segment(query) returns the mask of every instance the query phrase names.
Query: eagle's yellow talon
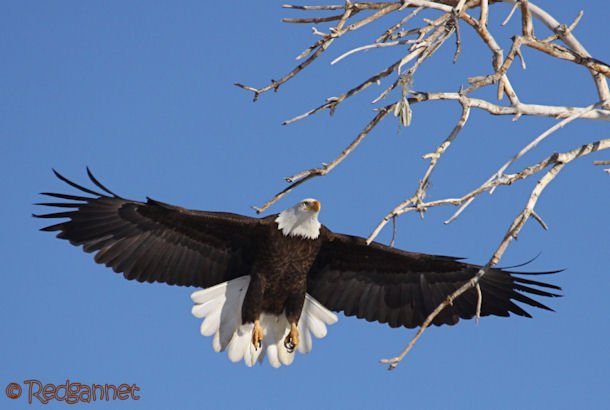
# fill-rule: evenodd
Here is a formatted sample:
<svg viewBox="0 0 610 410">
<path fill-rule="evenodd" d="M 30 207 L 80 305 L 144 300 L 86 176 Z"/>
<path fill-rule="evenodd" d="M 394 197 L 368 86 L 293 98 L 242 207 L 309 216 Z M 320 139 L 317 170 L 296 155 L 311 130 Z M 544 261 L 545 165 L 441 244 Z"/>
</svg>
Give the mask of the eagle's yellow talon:
<svg viewBox="0 0 610 410">
<path fill-rule="evenodd" d="M 259 320 L 255 320 L 254 325 L 254 327 L 252 333 L 252 343 L 254 346 L 256 350 L 257 350 L 262 347 L 263 334 L 263 330 L 260 324 Z"/>
<path fill-rule="evenodd" d="M 296 324 L 292 323 L 291 325 L 291 329 L 289 333 L 286 337 L 284 341 L 284 345 L 287 350 L 289 353 L 293 353 L 299 343 L 299 334 L 298 329 Z"/>
</svg>

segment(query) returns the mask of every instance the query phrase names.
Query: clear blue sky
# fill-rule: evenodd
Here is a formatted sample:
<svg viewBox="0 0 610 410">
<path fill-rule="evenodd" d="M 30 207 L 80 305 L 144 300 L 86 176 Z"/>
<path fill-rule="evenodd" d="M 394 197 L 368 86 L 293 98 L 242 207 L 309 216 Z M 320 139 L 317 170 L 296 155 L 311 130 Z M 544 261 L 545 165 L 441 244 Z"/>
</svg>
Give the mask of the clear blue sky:
<svg viewBox="0 0 610 410">
<path fill-rule="evenodd" d="M 276 94 L 265 95 L 254 105 L 248 93 L 231 85 L 237 81 L 260 87 L 293 67 L 295 57 L 314 40 L 309 26 L 282 25 L 280 17 L 300 15 L 280 9 L 281 2 L 120 1 L 91 2 L 75 1 L 49 2 L 5 1 L 0 4 L 0 132 L 2 285 L 0 289 L 1 350 L 0 355 L 0 408 L 29 408 L 24 397 L 10 401 L 3 392 L 7 383 L 34 379 L 58 385 L 68 380 L 89 384 L 138 384 L 140 401 L 92 404 L 91 408 L 193 409 L 212 408 L 422 408 L 539 409 L 607 408 L 610 373 L 610 298 L 610 176 L 590 164 L 593 159 L 608 159 L 609 154 L 592 156 L 570 165 L 540 199 L 538 212 L 551 228 L 546 232 L 530 221 L 501 263 L 506 267 L 539 256 L 525 270 L 567 269 L 549 279 L 563 287 L 565 297 L 546 301 L 557 313 L 530 310 L 536 318 L 484 318 L 477 327 L 471 320 L 454 327 L 432 328 L 395 372 L 388 372 L 377 360 L 398 353 L 414 333 L 342 316 L 308 356 L 299 355 L 292 366 L 275 370 L 267 364 L 250 369 L 212 351 L 210 339 L 199 335 L 199 321 L 190 315 L 192 289 L 133 283 L 92 262 L 92 257 L 38 229 L 45 223 L 30 217 L 41 192 L 67 189 L 51 174 L 51 167 L 78 181 L 85 182 L 85 166 L 90 166 L 101 180 L 117 193 L 133 199 L 153 198 L 191 208 L 231 211 L 255 216 L 249 206 L 261 204 L 284 186 L 283 177 L 332 159 L 369 120 L 376 89 L 341 107 L 332 119 L 326 113 L 285 128 L 280 122 L 315 106 L 394 58 L 396 51 L 368 52 L 331 67 L 328 62 L 342 52 L 365 42 L 363 34 L 342 44 Z M 456 103 L 433 103 L 414 107 L 413 127 L 399 131 L 395 120 L 387 119 L 343 165 L 330 175 L 303 186 L 271 209 L 274 213 L 307 196 L 323 202 L 321 220 L 332 230 L 366 236 L 389 208 L 412 193 L 427 164 L 420 156 L 431 151 L 451 130 L 460 112 Z M 486 262 L 529 193 L 533 180 L 481 197 L 453 225 L 442 225 L 453 209 L 433 209 L 422 220 L 412 214 L 400 220 L 397 247 L 416 251 L 463 256 L 476 263 Z M 517 123 L 474 111 L 469 125 L 434 174 L 429 199 L 459 195 L 471 190 L 534 136 L 552 124 L 552 120 L 523 118 Z M 584 71 L 525 50 L 528 71 L 512 70 L 514 84 L 524 102 L 588 105 L 596 101 L 591 79 Z M 463 26 L 464 42 L 460 63 L 452 66 L 453 40 L 419 73 L 414 90 L 455 91 L 467 76 L 489 73 L 487 51 L 473 41 L 471 30 Z M 575 34 L 596 57 L 608 61 L 608 4 L 604 0 L 544 3 L 561 21 L 570 22 L 581 8 L 586 13 Z M 589 141 L 608 137 L 608 124 L 579 121 L 563 129 L 520 163 L 524 166 L 540 159 L 549 150 L 564 150 Z M 509 7 L 492 7 L 492 23 L 505 46 L 516 27 L 497 29 Z"/>
</svg>

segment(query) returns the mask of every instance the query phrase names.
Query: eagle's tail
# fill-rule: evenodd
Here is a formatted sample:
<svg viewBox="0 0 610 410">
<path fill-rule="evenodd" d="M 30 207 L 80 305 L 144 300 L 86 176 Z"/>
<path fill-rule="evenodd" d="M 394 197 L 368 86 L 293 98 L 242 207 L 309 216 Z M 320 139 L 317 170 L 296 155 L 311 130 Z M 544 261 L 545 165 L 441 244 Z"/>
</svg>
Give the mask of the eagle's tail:
<svg viewBox="0 0 610 410">
<path fill-rule="evenodd" d="M 204 319 L 201 326 L 201 334 L 205 336 L 213 336 L 213 349 L 218 352 L 226 350 L 231 361 L 237 362 L 243 359 L 246 365 L 252 367 L 257 361 L 262 363 L 266 355 L 272 367 L 279 367 L 283 364 L 288 366 L 293 362 L 295 353 L 289 353 L 284 345 L 284 340 L 291 328 L 284 314 L 280 315 L 261 314 L 260 323 L 264 334 L 261 348 L 255 349 L 252 341 L 253 323 L 242 324 L 241 319 L 242 305 L 250 280 L 250 276 L 244 276 L 207 289 L 194 292 L 191 297 L 195 305 L 192 309 L 193 316 Z M 338 320 L 336 315 L 324 307 L 310 295 L 306 296 L 298 327 L 301 341 L 297 349 L 302 353 L 308 353 L 312 348 L 312 335 L 318 338 L 323 338 L 327 332 L 326 326 L 333 324 Z"/>
</svg>

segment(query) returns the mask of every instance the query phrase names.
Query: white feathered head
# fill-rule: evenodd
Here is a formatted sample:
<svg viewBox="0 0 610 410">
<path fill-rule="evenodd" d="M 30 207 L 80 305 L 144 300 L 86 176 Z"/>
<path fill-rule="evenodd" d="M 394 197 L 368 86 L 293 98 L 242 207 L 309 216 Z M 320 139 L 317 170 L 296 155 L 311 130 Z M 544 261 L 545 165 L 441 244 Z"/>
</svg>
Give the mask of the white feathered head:
<svg viewBox="0 0 610 410">
<path fill-rule="evenodd" d="M 315 199 L 308 198 L 301 201 L 294 206 L 281 212 L 275 220 L 278 225 L 278 229 L 286 236 L 300 236 L 307 239 L 316 239 L 319 235 L 321 225 L 318 220 L 318 215 L 321 208 L 320 202 Z"/>
</svg>

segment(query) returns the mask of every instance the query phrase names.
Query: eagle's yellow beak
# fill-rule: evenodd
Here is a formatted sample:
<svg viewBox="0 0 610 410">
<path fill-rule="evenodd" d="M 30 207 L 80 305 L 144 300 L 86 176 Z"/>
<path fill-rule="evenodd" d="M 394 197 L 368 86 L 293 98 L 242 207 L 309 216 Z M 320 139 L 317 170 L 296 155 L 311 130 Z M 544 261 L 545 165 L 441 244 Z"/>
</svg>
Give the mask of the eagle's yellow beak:
<svg viewBox="0 0 610 410">
<path fill-rule="evenodd" d="M 308 207 L 309 210 L 315 212 L 319 212 L 321 208 L 321 205 L 319 201 L 315 200 L 316 201 L 311 201 L 311 202 Z"/>
</svg>

